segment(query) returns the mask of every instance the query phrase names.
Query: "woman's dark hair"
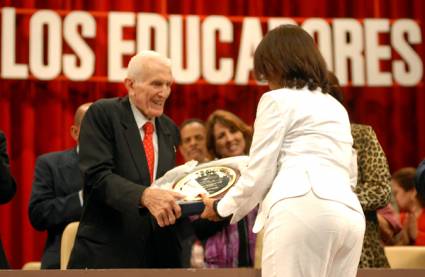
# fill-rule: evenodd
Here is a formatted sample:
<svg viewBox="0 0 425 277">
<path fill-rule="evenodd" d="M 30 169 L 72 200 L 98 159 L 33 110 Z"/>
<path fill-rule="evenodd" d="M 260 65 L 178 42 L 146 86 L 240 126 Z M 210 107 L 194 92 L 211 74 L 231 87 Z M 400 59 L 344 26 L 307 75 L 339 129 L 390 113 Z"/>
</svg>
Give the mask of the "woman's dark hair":
<svg viewBox="0 0 425 277">
<path fill-rule="evenodd" d="M 328 71 L 328 77 L 330 88 L 330 89 L 328 93 L 331 95 L 336 99 L 342 104 L 343 104 L 343 92 L 338 79 L 334 73 L 330 71 Z"/>
<path fill-rule="evenodd" d="M 282 25 L 267 33 L 256 49 L 254 56 L 254 71 L 255 75 L 258 80 L 266 80 L 277 84 L 282 87 L 299 89 L 307 86 L 309 90 L 314 90 L 320 87 L 324 93 L 329 93 L 328 72 L 325 61 L 310 35 L 300 27 L 293 25 Z"/>
<path fill-rule="evenodd" d="M 247 125 L 244 121 L 234 114 L 228 111 L 222 110 L 216 110 L 209 116 L 206 123 L 207 133 L 207 149 L 214 157 L 221 158 L 221 156 L 216 150 L 215 140 L 214 133 L 214 128 L 215 124 L 220 123 L 228 128 L 233 131 L 238 131 L 242 132 L 245 141 L 245 145 L 244 154 L 248 154 L 252 141 L 253 132 L 251 127 Z"/>
</svg>

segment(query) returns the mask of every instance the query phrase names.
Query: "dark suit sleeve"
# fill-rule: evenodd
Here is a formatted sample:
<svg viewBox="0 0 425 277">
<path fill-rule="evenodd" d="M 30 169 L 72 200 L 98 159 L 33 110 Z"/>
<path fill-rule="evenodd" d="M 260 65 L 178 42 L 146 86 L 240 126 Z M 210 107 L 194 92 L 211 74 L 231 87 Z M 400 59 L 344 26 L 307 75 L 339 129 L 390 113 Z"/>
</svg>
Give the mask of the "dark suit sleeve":
<svg viewBox="0 0 425 277">
<path fill-rule="evenodd" d="M 202 241 L 205 240 L 219 232 L 229 225 L 230 221 L 230 219 L 226 219 L 221 221 L 215 222 L 214 222 L 204 219 L 198 218 L 200 219 L 197 219 L 192 222 L 192 226 L 195 234 L 198 239 Z"/>
<path fill-rule="evenodd" d="M 80 168 L 84 176 L 84 194 L 85 198 L 95 197 L 114 209 L 125 213 L 131 211 L 137 210 L 139 206 L 141 195 L 147 187 L 133 182 L 116 173 L 116 158 L 117 152 L 122 151 L 123 145 L 116 145 L 114 132 L 119 132 L 117 124 L 112 123 L 118 121 L 119 114 L 114 112 L 114 107 L 105 106 L 98 102 L 90 107 L 85 116 L 82 123 L 79 140 L 80 142 Z"/>
<path fill-rule="evenodd" d="M 6 140 L 4 134 L 0 131 L 0 204 L 8 202 L 15 195 L 16 189 L 16 185 L 15 181 L 10 172 L 9 161 L 8 156 L 6 150 Z"/>
<path fill-rule="evenodd" d="M 41 156 L 36 160 L 35 173 L 32 189 L 32 193 L 29 206 L 29 216 L 31 224 L 38 230 L 45 230 L 71 222 L 79 220 L 82 210 L 80 200 L 78 195 L 78 191 L 67 195 L 58 196 L 58 192 L 55 191 L 55 187 L 64 186 L 67 184 L 59 184 L 60 180 L 54 176 L 54 172 L 58 171 L 56 159 L 49 162 L 47 156 Z"/>
</svg>

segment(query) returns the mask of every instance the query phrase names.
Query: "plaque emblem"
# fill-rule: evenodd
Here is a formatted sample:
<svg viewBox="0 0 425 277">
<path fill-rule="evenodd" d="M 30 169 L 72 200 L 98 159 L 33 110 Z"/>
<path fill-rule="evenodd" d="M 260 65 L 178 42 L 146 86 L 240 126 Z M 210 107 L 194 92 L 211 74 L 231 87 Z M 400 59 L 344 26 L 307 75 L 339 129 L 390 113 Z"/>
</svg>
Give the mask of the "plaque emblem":
<svg viewBox="0 0 425 277">
<path fill-rule="evenodd" d="M 178 192 L 185 194 L 187 194 L 187 191 L 194 190 L 201 190 L 206 193 L 208 197 L 215 198 L 221 198 L 230 187 L 236 182 L 239 177 L 239 171 L 231 167 L 227 166 L 212 166 L 208 167 L 202 168 L 190 173 L 182 178 L 174 184 L 173 189 Z M 192 199 L 186 199 L 189 200 L 200 200 L 200 196 Z"/>
</svg>

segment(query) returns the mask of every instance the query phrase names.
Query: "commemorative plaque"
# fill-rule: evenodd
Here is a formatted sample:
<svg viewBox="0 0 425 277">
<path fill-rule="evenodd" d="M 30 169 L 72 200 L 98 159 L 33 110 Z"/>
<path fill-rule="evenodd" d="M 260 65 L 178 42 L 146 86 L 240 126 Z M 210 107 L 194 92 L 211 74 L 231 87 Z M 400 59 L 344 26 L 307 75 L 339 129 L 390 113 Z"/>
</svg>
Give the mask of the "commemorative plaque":
<svg viewBox="0 0 425 277">
<path fill-rule="evenodd" d="M 188 215 L 198 214 L 202 212 L 204 208 L 203 202 L 199 196 L 200 192 L 206 194 L 208 197 L 217 199 L 223 197 L 226 192 L 231 186 L 235 184 L 240 175 L 239 171 L 229 166 L 209 166 L 194 171 L 181 178 L 173 186 L 173 190 L 181 193 L 186 196 L 185 200 L 179 202 L 182 209 L 182 214 L 187 216 Z"/>
</svg>

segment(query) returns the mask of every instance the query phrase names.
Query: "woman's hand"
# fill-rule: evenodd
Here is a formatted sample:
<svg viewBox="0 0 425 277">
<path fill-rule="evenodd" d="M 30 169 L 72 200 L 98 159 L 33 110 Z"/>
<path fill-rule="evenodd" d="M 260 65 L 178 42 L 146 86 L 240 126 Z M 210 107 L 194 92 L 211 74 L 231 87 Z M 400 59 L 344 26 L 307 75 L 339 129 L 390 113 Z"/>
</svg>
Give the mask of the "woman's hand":
<svg viewBox="0 0 425 277">
<path fill-rule="evenodd" d="M 407 228 L 409 236 L 411 242 L 415 242 L 417 237 L 417 217 L 414 211 L 413 213 L 408 213 L 407 218 Z"/>
<path fill-rule="evenodd" d="M 204 194 L 200 194 L 201 197 L 205 206 L 205 208 L 203 212 L 200 217 L 212 221 L 219 221 L 223 219 L 218 215 L 214 209 L 214 202 L 220 200 L 216 200 L 208 197 Z"/>
</svg>

